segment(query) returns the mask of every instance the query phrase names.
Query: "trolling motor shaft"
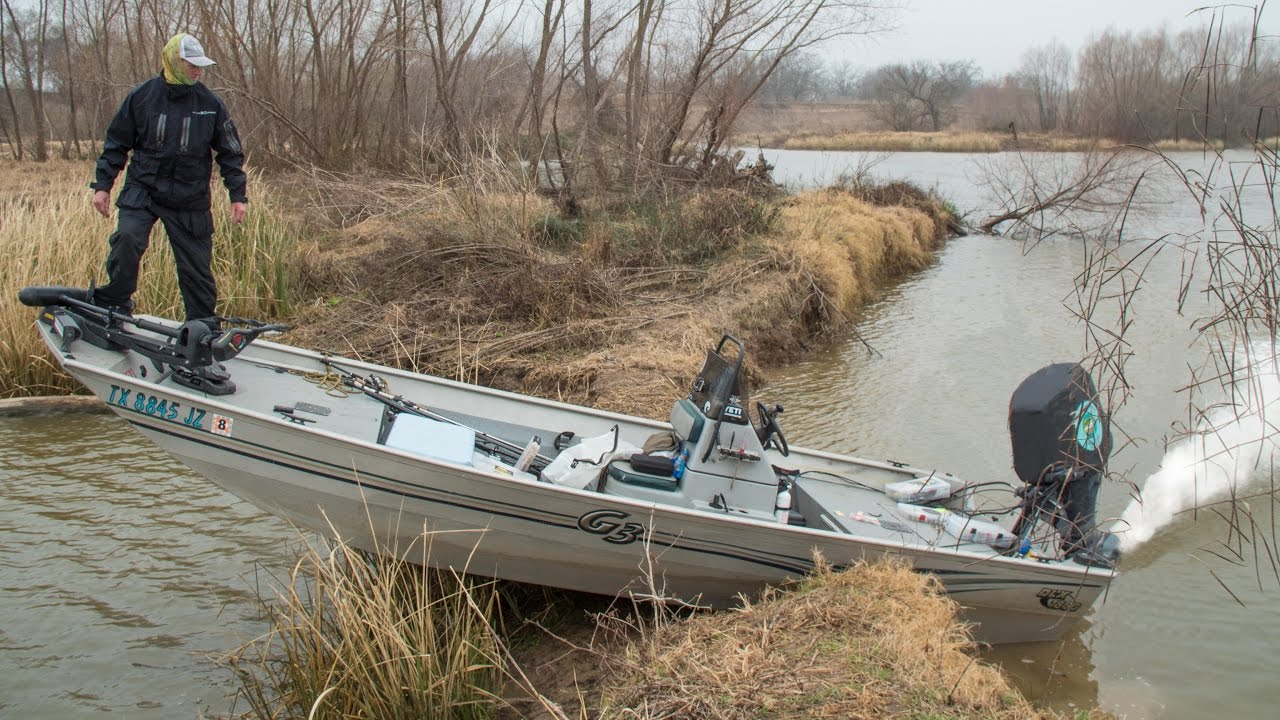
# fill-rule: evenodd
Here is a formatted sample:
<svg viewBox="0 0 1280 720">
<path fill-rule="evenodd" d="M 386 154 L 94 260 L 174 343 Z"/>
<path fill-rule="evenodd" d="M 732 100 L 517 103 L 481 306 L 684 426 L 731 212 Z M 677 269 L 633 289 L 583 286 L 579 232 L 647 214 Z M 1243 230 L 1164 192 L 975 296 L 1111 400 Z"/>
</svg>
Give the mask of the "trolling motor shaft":
<svg viewBox="0 0 1280 720">
<path fill-rule="evenodd" d="M 236 390 L 221 362 L 235 357 L 261 334 L 286 330 L 287 326 L 240 318 L 217 318 L 221 322 L 234 323 L 243 327 L 233 327 L 220 334 L 203 321 L 191 320 L 176 328 L 91 303 L 93 290 L 56 286 L 30 286 L 19 291 L 18 298 L 25 305 L 42 308 L 41 321 L 57 329 L 63 340 L 62 351 L 67 353 L 73 343 L 81 339 L 99 348 L 114 351 L 132 351 L 149 358 L 158 371 L 170 370 L 176 383 L 215 395 L 228 394 Z M 158 335 L 161 339 L 127 331 L 125 324 Z"/>
</svg>

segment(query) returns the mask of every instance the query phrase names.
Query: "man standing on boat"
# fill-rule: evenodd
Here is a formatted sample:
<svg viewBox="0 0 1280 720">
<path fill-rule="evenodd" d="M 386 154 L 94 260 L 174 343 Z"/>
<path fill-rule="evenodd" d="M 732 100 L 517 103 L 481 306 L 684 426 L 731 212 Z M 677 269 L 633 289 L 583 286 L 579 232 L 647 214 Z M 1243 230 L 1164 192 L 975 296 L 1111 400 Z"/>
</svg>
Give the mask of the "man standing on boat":
<svg viewBox="0 0 1280 720">
<path fill-rule="evenodd" d="M 187 320 L 201 320 L 218 332 L 216 284 L 211 270 L 213 226 L 210 181 L 215 158 L 229 196 L 231 222 L 240 223 L 247 213 L 246 175 L 243 169 L 244 156 L 236 128 L 223 101 L 199 81 L 206 68 L 214 64 L 195 37 L 179 32 L 162 48 L 162 73 L 132 89 L 107 127 L 102 155 L 97 159 L 92 205 L 102 216 L 110 218 L 110 193 L 119 172 L 129 163 L 125 181 L 116 202 L 120 214 L 117 229 L 110 237 L 110 250 L 106 261 L 109 283 L 93 290 L 93 303 L 124 314 L 131 314 L 141 258 L 148 246 L 150 233 L 157 219 L 163 224 L 174 255 Z"/>
</svg>

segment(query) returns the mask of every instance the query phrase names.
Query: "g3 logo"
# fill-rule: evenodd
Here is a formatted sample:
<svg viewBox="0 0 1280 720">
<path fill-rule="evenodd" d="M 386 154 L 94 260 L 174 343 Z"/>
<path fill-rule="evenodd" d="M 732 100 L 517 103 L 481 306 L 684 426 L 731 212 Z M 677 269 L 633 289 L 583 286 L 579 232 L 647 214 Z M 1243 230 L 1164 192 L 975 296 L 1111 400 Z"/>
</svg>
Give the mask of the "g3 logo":
<svg viewBox="0 0 1280 720">
<path fill-rule="evenodd" d="M 615 544 L 629 544 L 641 538 L 645 529 L 643 525 L 632 522 L 623 522 L 629 515 L 621 511 L 603 509 L 587 512 L 578 518 L 577 526 L 582 530 L 589 533 L 599 535 L 607 542 Z"/>
</svg>

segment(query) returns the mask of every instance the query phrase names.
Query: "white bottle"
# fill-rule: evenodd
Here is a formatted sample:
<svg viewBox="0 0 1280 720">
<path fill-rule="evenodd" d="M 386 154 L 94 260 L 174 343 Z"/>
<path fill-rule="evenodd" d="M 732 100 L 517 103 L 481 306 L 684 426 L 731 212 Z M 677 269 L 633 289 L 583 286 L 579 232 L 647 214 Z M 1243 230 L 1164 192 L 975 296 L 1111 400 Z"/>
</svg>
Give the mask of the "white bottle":
<svg viewBox="0 0 1280 720">
<path fill-rule="evenodd" d="M 989 545 L 996 548 L 1004 548 L 1011 547 L 1015 539 L 1012 533 L 1001 526 L 995 523 L 970 517 L 956 513 L 949 513 L 944 520 L 946 531 L 951 535 L 962 541 Z"/>
<path fill-rule="evenodd" d="M 951 495 L 951 484 L 939 476 L 927 476 L 891 483 L 884 485 L 884 492 L 891 500 L 913 504 L 945 499 Z"/>
<path fill-rule="evenodd" d="M 530 465 L 540 449 L 540 438 L 535 435 L 526 446 L 516 462 L 515 469 L 521 472 L 527 472 Z"/>
<path fill-rule="evenodd" d="M 935 508 L 922 506 L 901 502 L 897 504 L 899 509 L 908 519 L 918 522 L 925 523 L 932 525 L 941 526 L 950 512 L 943 508 Z"/>
<path fill-rule="evenodd" d="M 792 497 L 789 487 L 783 487 L 777 497 L 775 513 L 775 517 L 778 522 L 782 524 L 788 524 L 790 511 L 792 504 Z"/>
</svg>

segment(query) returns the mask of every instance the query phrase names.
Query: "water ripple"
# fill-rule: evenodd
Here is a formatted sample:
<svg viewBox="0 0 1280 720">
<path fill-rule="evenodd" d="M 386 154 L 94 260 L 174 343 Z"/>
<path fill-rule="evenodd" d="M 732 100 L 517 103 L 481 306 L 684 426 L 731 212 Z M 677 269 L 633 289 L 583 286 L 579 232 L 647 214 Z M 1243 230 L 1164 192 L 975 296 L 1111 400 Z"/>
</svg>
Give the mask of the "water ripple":
<svg viewBox="0 0 1280 720">
<path fill-rule="evenodd" d="M 6 541 L 0 545 L 0 628 L 0 698 L 0 713 L 7 717 L 78 718 L 92 712 L 113 712 L 136 718 L 166 718 L 227 713 L 230 675 L 204 658 L 227 651 L 239 640 L 262 633 L 253 578 L 261 562 L 268 570 L 288 568 L 294 531 L 285 524 L 228 495 L 167 457 L 117 417 L 59 415 L 8 419 L 0 423 L 0 527 Z"/>
</svg>

